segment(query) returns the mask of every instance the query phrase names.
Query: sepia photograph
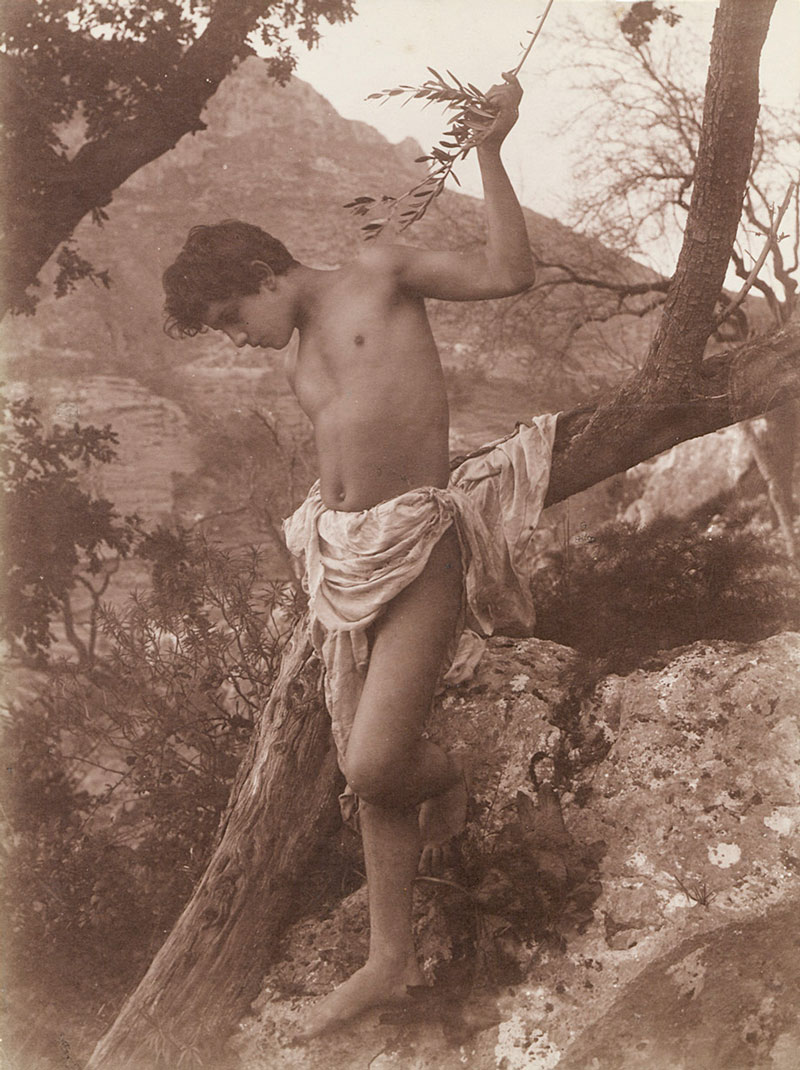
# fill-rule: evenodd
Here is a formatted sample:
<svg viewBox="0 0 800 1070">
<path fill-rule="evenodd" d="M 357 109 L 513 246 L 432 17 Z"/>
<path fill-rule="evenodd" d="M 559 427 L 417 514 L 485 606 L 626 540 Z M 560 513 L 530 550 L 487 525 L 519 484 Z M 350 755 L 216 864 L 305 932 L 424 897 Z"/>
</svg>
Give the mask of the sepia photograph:
<svg viewBox="0 0 800 1070">
<path fill-rule="evenodd" d="M 4 0 L 0 12 L 1 657 L 2 1070 L 796 1070 L 800 1064 L 800 293 L 800 0 Z"/>
</svg>

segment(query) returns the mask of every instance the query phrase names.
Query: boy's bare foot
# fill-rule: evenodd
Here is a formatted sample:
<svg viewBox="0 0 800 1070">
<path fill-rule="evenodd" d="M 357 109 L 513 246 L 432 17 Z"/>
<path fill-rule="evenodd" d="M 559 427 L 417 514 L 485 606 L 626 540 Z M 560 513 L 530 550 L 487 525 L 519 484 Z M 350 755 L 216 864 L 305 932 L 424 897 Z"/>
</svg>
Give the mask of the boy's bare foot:
<svg viewBox="0 0 800 1070">
<path fill-rule="evenodd" d="M 312 1007 L 308 1018 L 299 1036 L 303 1040 L 331 1031 L 365 1011 L 376 1006 L 403 1002 L 408 999 L 407 987 L 424 985 L 424 979 L 415 958 L 398 970 L 375 965 L 369 961 L 346 981 Z"/>
<path fill-rule="evenodd" d="M 459 771 L 459 778 L 448 791 L 424 801 L 419 808 L 419 821 L 421 837 L 423 845 L 419 865 L 419 873 L 426 875 L 437 875 L 442 872 L 449 842 L 465 828 L 469 794 L 467 773 L 463 757 L 451 753 L 451 759 Z"/>
</svg>

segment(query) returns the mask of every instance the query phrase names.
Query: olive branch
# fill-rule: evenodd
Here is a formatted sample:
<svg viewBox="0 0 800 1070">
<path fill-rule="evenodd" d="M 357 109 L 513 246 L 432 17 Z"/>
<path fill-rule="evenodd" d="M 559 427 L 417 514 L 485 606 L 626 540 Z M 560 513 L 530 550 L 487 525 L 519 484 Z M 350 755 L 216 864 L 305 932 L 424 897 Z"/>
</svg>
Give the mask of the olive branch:
<svg viewBox="0 0 800 1070">
<path fill-rule="evenodd" d="M 442 191 L 449 176 L 460 186 L 454 167 L 482 138 L 491 126 L 497 113 L 486 96 L 472 84 L 463 85 L 451 71 L 447 72 L 453 84 L 448 83 L 434 68 L 428 68 L 433 77 L 419 86 L 402 86 L 370 94 L 366 99 L 385 99 L 405 95 L 405 103 L 412 99 L 424 99 L 428 103 L 439 103 L 454 111 L 449 128 L 429 154 L 418 157 L 414 163 L 428 163 L 430 168 L 425 178 L 398 198 L 385 194 L 379 200 L 369 196 L 360 196 L 343 206 L 359 216 L 367 215 L 379 204 L 385 208 L 385 217 L 370 221 L 361 227 L 366 240 L 375 239 L 399 211 L 399 230 L 403 230 L 423 217 L 431 203 Z"/>
<path fill-rule="evenodd" d="M 365 240 L 376 239 L 388 224 L 397 218 L 400 232 L 422 218 L 432 203 L 443 191 L 448 178 L 460 184 L 454 168 L 475 147 L 481 143 L 494 123 L 498 110 L 484 93 L 471 83 L 462 83 L 451 71 L 447 71 L 449 81 L 433 68 L 427 67 L 433 77 L 417 86 L 403 85 L 369 94 L 367 100 L 378 99 L 382 103 L 391 98 L 404 97 L 403 106 L 411 100 L 425 100 L 425 108 L 435 102 L 451 113 L 449 127 L 429 153 L 416 158 L 415 163 L 426 163 L 430 167 L 425 178 L 399 197 L 383 194 L 380 199 L 362 194 L 343 206 L 357 216 L 367 216 L 380 207 L 383 211 L 382 217 L 368 221 L 361 227 Z M 528 31 L 531 38 L 512 73 L 518 74 L 539 34 L 554 1 L 549 0 L 535 31 Z"/>
</svg>

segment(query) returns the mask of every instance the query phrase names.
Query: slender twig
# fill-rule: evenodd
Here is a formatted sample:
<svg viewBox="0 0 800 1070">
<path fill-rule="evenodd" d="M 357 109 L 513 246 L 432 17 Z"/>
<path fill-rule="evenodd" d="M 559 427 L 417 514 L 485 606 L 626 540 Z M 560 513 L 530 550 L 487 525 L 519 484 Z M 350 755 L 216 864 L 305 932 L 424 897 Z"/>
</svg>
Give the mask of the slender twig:
<svg viewBox="0 0 800 1070">
<path fill-rule="evenodd" d="M 543 14 L 540 18 L 539 25 L 534 33 L 522 57 L 512 73 L 515 77 L 519 72 L 527 58 L 543 26 L 554 0 L 549 0 L 546 8 Z"/>
<path fill-rule="evenodd" d="M 442 885 L 447 886 L 459 891 L 472 900 L 476 902 L 476 896 L 471 890 L 456 882 L 445 878 L 441 878 L 419 875 L 414 878 L 415 883 L 422 882 Z"/>
<path fill-rule="evenodd" d="M 756 281 L 770 251 L 778 238 L 778 229 L 784 215 L 790 203 L 797 183 L 791 182 L 787 190 L 782 203 L 773 221 L 761 252 L 743 285 L 741 289 L 714 322 L 714 331 L 742 304 L 745 297 Z"/>
</svg>

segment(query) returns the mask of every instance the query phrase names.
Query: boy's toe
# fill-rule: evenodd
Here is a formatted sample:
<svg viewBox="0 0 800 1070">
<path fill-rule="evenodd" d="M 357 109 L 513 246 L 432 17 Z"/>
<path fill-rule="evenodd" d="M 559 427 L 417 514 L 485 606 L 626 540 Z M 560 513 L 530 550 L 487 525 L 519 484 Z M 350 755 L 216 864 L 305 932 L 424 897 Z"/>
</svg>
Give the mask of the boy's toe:
<svg viewBox="0 0 800 1070">
<path fill-rule="evenodd" d="M 420 875 L 427 876 L 440 876 L 444 870 L 445 862 L 445 850 L 441 845 L 435 844 L 429 844 L 423 847 L 418 868 Z"/>
</svg>

